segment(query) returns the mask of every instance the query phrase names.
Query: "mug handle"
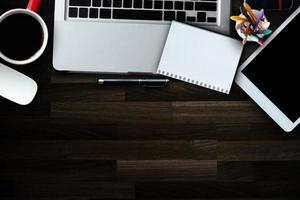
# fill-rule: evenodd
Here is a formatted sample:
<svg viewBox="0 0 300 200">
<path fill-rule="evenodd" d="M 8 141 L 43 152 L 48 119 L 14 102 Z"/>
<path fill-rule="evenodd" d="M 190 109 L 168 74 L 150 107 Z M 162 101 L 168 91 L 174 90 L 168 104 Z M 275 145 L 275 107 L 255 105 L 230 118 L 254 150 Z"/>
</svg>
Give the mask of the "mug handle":
<svg viewBox="0 0 300 200">
<path fill-rule="evenodd" d="M 29 0 L 27 7 L 27 9 L 33 11 L 33 12 L 37 12 L 38 9 L 41 2 L 41 0 Z"/>
</svg>

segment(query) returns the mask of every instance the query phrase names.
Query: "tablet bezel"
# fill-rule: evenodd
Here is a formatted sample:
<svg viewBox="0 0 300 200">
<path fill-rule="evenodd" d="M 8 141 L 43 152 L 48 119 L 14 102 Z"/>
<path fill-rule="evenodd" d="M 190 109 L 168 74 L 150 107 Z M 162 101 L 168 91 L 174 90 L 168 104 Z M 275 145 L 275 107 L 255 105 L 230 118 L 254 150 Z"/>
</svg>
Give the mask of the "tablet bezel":
<svg viewBox="0 0 300 200">
<path fill-rule="evenodd" d="M 300 12 L 300 6 L 294 12 L 276 31 L 266 40 L 265 44 L 258 48 L 238 69 L 237 74 L 235 81 L 253 100 L 272 118 L 283 130 L 287 132 L 291 132 L 300 122 L 300 117 L 294 122 L 291 121 L 273 102 L 257 87 L 242 73 L 242 70 L 247 67 L 266 46 L 288 25 Z"/>
</svg>

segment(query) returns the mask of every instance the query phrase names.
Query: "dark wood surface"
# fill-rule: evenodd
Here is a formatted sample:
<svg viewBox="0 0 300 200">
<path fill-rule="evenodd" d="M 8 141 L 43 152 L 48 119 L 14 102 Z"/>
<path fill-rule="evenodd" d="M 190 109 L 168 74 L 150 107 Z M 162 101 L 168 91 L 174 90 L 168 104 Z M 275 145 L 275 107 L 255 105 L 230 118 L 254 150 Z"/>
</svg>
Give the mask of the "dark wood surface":
<svg viewBox="0 0 300 200">
<path fill-rule="evenodd" d="M 215 198 L 238 199 L 284 199 L 291 198 L 298 199 L 300 195 L 300 130 L 298 126 L 290 135 L 281 130 L 238 86 L 234 85 L 229 96 L 174 80 L 167 88 L 157 89 L 134 87 L 98 87 L 95 82 L 100 75 L 67 74 L 55 72 L 52 66 L 52 44 L 54 0 L 44 0 L 39 12 L 48 25 L 51 38 L 45 54 L 34 64 L 22 67 L 10 66 L 32 77 L 38 82 L 39 88 L 37 96 L 31 105 L 24 107 L 12 103 L 2 98 L 0 100 L 0 199 L 61 200 L 132 199 L 198 199 Z M 25 7 L 25 0 L 0 0 L 0 13 L 12 8 Z M 267 12 L 274 29 L 288 16 L 289 12 Z M 248 45 L 243 55 L 242 61 L 255 49 L 256 45 Z M 233 0 L 233 12 L 237 13 L 241 0 Z M 100 77 L 121 77 L 114 75 L 104 75 Z"/>
</svg>

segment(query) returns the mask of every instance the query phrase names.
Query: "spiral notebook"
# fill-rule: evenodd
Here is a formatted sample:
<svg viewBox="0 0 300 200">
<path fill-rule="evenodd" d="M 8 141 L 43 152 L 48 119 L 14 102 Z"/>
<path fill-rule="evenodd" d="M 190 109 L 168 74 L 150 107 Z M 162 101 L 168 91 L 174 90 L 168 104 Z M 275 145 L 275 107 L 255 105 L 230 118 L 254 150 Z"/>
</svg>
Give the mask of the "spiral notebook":
<svg viewBox="0 0 300 200">
<path fill-rule="evenodd" d="M 163 75 L 176 79 L 224 93 L 229 94 L 243 48 L 241 41 L 219 34 L 195 27 L 178 22 L 173 21 L 171 25 L 169 33 L 158 68 L 157 73 Z"/>
</svg>

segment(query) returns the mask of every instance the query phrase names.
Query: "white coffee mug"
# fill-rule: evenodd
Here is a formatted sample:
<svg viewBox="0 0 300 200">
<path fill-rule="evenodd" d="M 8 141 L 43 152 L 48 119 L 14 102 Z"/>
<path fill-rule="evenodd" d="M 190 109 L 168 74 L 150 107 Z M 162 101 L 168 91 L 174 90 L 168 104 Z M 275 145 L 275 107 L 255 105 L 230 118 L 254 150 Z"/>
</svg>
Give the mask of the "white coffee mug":
<svg viewBox="0 0 300 200">
<path fill-rule="evenodd" d="M 42 18 L 36 13 L 39 7 L 41 0 L 29 0 L 29 2 L 26 9 L 16 9 L 10 10 L 6 12 L 0 16 L 0 23 L 5 19 L 10 16 L 16 14 L 24 14 L 28 15 L 32 17 L 39 22 L 42 32 L 43 36 L 43 40 L 42 44 L 40 48 L 34 55 L 29 58 L 25 60 L 15 60 L 10 58 L 6 56 L 0 51 L 0 58 L 1 58 L 7 62 L 12 64 L 19 65 L 23 65 L 31 63 L 37 60 L 43 53 L 46 48 L 48 41 L 48 30 L 46 24 Z"/>
</svg>

